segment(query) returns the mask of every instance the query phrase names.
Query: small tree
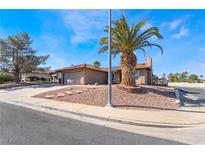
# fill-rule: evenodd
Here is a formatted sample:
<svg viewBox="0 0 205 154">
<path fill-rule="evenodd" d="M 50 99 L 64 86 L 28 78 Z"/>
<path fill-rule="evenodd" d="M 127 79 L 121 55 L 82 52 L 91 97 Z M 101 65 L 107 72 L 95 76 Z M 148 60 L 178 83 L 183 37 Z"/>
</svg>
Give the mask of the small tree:
<svg viewBox="0 0 205 154">
<path fill-rule="evenodd" d="M 101 65 L 99 61 L 94 61 L 93 64 L 95 67 L 99 68 Z"/>
<path fill-rule="evenodd" d="M 180 75 L 180 81 L 185 82 L 187 81 L 188 76 L 188 72 L 184 71 L 186 72 L 182 72 Z"/>
<path fill-rule="evenodd" d="M 198 82 L 199 80 L 199 76 L 195 74 L 191 74 L 189 77 L 189 82 Z"/>
<path fill-rule="evenodd" d="M 178 73 L 172 74 L 174 73 L 170 73 L 168 76 L 169 81 L 172 82 L 179 82 L 180 80 L 180 74 Z"/>
<path fill-rule="evenodd" d="M 25 33 L 20 33 L 13 36 L 9 36 L 7 39 L 4 39 L 0 38 L 0 69 L 4 71 L 4 72 L 8 72 L 14 74 L 15 78 L 15 82 L 18 83 L 20 82 L 20 74 L 23 73 L 28 73 L 33 71 L 37 69 L 40 64 L 45 64 L 45 62 L 48 58 L 49 56 L 36 56 L 37 50 L 32 49 L 31 45 L 32 43 L 32 41 L 27 33 L 23 32 Z"/>
</svg>

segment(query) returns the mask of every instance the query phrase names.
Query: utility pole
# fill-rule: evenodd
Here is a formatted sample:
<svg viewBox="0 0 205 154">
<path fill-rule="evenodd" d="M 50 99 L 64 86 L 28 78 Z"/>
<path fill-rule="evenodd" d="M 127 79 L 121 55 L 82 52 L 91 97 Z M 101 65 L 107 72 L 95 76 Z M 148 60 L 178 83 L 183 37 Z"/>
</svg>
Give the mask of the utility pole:
<svg viewBox="0 0 205 154">
<path fill-rule="evenodd" d="M 109 14 L 108 17 L 108 101 L 106 106 L 108 107 L 112 107 L 112 74 L 111 67 L 112 69 L 111 64 L 111 26 L 112 18 L 111 14 L 112 16 L 111 8 L 108 13 Z"/>
</svg>

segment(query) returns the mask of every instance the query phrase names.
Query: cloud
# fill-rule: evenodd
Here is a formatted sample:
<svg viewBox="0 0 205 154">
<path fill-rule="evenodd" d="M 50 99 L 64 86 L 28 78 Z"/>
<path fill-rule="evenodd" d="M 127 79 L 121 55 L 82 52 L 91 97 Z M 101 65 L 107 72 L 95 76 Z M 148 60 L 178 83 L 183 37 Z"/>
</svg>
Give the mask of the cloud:
<svg viewBox="0 0 205 154">
<path fill-rule="evenodd" d="M 205 47 L 202 47 L 198 50 L 202 51 L 205 51 Z"/>
<path fill-rule="evenodd" d="M 62 11 L 62 16 L 64 20 L 64 21 L 68 28 L 71 28 L 74 33 L 73 37 L 71 39 L 71 43 L 74 45 L 81 43 L 84 43 L 90 40 L 94 39 L 99 38 L 100 32 L 103 32 L 104 26 L 106 26 L 107 22 L 107 14 L 105 10 L 65 10 L 67 11 Z"/>
<path fill-rule="evenodd" d="M 171 21 L 162 23 L 161 26 L 163 27 L 167 27 L 171 30 L 175 30 L 183 25 L 186 20 L 191 17 L 190 15 L 186 15 L 184 16 L 182 17 L 184 18 L 178 18 Z"/>
<path fill-rule="evenodd" d="M 167 26 L 170 28 L 168 29 L 174 30 L 180 26 L 183 22 L 183 20 L 181 19 L 176 19 L 168 23 L 167 22 Z"/>
<path fill-rule="evenodd" d="M 178 39 L 188 36 L 189 31 L 190 30 L 182 26 L 180 30 L 177 34 L 173 34 L 172 37 L 176 39 Z"/>
</svg>

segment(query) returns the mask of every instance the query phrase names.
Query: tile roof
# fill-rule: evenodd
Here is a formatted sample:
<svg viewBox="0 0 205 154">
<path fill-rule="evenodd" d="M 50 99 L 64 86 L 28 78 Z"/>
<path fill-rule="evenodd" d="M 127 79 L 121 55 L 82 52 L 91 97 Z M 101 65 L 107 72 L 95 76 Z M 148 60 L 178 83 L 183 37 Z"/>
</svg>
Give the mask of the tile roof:
<svg viewBox="0 0 205 154">
<path fill-rule="evenodd" d="M 106 72 L 108 71 L 102 68 L 99 68 L 89 64 L 82 64 L 78 65 L 75 65 L 67 67 L 66 67 L 59 69 L 54 70 L 58 72 L 60 71 L 64 71 L 76 69 L 82 68 L 86 68 L 100 71 Z"/>
<path fill-rule="evenodd" d="M 82 68 L 86 68 L 100 71 L 107 72 L 108 72 L 108 68 L 107 67 L 105 68 L 99 68 L 89 64 L 82 64 L 78 65 L 75 65 L 67 67 L 66 67 L 59 69 L 54 70 L 57 72 L 70 70 Z M 147 63 L 142 63 L 144 64 L 138 64 L 136 65 L 136 69 L 152 69 L 152 66 Z M 113 68 L 112 66 L 112 71 L 116 71 L 120 70 L 120 67 L 118 66 L 114 66 Z"/>
</svg>

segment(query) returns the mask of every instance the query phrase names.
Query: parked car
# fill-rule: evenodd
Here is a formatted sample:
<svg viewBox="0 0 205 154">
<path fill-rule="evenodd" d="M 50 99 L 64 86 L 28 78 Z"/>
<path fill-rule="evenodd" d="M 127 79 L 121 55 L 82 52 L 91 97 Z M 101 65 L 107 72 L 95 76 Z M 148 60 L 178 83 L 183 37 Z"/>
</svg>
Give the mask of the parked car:
<svg viewBox="0 0 205 154">
<path fill-rule="evenodd" d="M 157 85 L 164 86 L 168 86 L 168 78 L 158 78 L 157 83 Z"/>
</svg>

